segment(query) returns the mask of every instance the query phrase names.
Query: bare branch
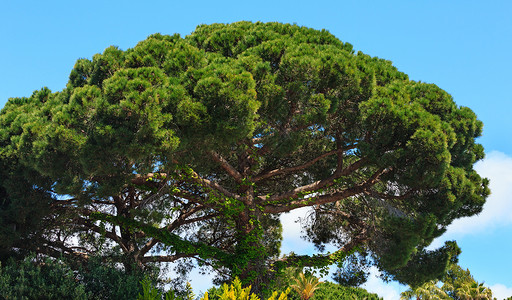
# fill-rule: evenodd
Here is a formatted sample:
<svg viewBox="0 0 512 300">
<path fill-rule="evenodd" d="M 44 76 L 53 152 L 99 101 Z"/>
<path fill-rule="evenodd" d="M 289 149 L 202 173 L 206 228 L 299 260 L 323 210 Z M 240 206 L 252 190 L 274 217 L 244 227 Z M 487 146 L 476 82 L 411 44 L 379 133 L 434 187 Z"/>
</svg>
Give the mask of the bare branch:
<svg viewBox="0 0 512 300">
<path fill-rule="evenodd" d="M 340 172 L 343 168 L 343 164 L 344 156 L 343 152 L 337 152 L 337 165 L 336 172 Z M 343 149 L 339 131 L 339 129 L 336 133 L 336 142 L 337 148 L 338 150 Z M 353 149 L 356 147 L 354 144 L 352 149 Z M 348 148 L 347 150 L 349 150 Z"/>
<path fill-rule="evenodd" d="M 197 222 L 208 220 L 212 219 L 221 215 L 220 213 L 213 213 L 215 214 L 210 214 L 199 217 L 194 218 L 190 219 L 186 219 L 186 218 L 179 220 L 177 220 L 168 226 L 168 230 L 172 230 L 180 226 Z"/>
<path fill-rule="evenodd" d="M 185 204 L 184 202 L 179 200 L 179 198 L 187 200 L 191 203 L 195 203 L 204 205 L 210 207 L 209 205 L 204 202 L 208 201 L 203 197 L 184 190 L 179 190 L 181 191 L 173 191 L 173 195 L 177 197 L 176 201 L 184 205 Z"/>
<path fill-rule="evenodd" d="M 70 198 L 72 199 L 55 200 L 53 200 L 51 205 L 52 207 L 59 206 L 63 206 L 67 205 L 72 204 L 78 201 L 78 199 L 74 198 Z"/>
<path fill-rule="evenodd" d="M 116 234 L 112 231 L 107 231 L 98 226 L 94 224 L 91 220 L 80 217 L 76 217 L 75 222 L 80 225 L 81 225 L 87 229 L 102 235 L 114 241 L 121 247 L 123 251 L 128 252 L 128 248 L 123 244 L 122 239 L 121 237 Z"/>
<path fill-rule="evenodd" d="M 374 197 L 386 200 L 404 200 L 414 194 L 415 190 L 411 190 L 404 193 L 400 195 L 392 195 L 387 193 L 383 193 L 372 190 L 368 192 L 370 193 L 369 194 Z"/>
<path fill-rule="evenodd" d="M 63 255 L 71 256 L 72 257 L 77 258 L 84 261 L 88 260 L 89 254 L 87 253 L 75 251 L 71 248 L 66 246 L 63 242 L 57 241 L 46 241 L 47 245 L 40 247 L 36 249 L 37 252 L 46 254 L 53 257 L 58 258 Z"/>
<path fill-rule="evenodd" d="M 98 204 L 111 205 L 115 205 L 115 203 L 111 201 L 95 200 L 94 199 L 90 201 L 93 202 L 91 203 Z"/>
<path fill-rule="evenodd" d="M 333 263 L 340 254 L 344 254 L 349 253 L 359 246 L 367 242 L 368 238 L 367 231 L 363 230 L 360 234 L 353 238 L 346 244 L 333 253 L 322 255 L 312 257 L 307 255 L 299 256 L 286 256 L 276 260 L 282 262 L 289 266 L 295 266 L 299 265 L 303 267 L 312 267 L 318 265 L 323 265 L 326 263 Z"/>
</svg>

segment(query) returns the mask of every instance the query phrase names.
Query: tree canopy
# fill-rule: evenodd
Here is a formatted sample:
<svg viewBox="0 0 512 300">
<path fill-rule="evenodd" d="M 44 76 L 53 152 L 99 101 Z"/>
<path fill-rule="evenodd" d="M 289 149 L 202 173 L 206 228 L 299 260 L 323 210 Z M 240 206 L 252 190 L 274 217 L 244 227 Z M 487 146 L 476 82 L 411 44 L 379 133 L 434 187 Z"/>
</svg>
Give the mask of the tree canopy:
<svg viewBox="0 0 512 300">
<path fill-rule="evenodd" d="M 386 276 L 414 286 L 443 275 L 449 261 L 457 260 L 458 247 L 452 242 L 433 252 L 425 249 L 454 219 L 479 213 L 488 194 L 488 182 L 473 171 L 473 163 L 483 158 L 483 147 L 475 142 L 483 127 L 470 108 L 457 106 L 449 94 L 433 84 L 412 81 L 389 61 L 354 52 L 353 47 L 327 32 L 287 24 L 238 22 L 231 24 L 201 25 L 189 36 L 154 34 L 127 51 L 112 46 L 90 59 L 79 59 L 71 72 L 66 88 L 55 93 L 44 87 L 27 98 L 10 98 L 0 114 L 0 249 L 5 257 L 28 250 L 53 255 L 63 255 L 86 261 L 93 252 L 142 268 L 148 263 L 193 260 L 204 266 L 211 266 L 225 278 L 237 276 L 259 288 L 274 273 L 288 266 L 324 266 L 341 262 L 354 252 L 365 252 Z M 303 226 L 306 237 L 320 248 L 331 243 L 340 249 L 334 253 L 303 256 L 280 252 L 281 228 L 278 215 L 303 207 L 312 208 Z"/>
</svg>

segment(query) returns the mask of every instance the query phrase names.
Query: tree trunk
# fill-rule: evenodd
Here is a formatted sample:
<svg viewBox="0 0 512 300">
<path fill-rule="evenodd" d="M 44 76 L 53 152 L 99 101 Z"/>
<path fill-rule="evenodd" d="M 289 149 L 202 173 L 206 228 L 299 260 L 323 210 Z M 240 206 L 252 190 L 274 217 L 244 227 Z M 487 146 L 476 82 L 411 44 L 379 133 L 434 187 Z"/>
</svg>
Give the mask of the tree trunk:
<svg viewBox="0 0 512 300">
<path fill-rule="evenodd" d="M 263 229 L 260 222 L 260 213 L 256 210 L 246 208 L 239 216 L 237 221 L 238 239 L 238 243 L 235 250 L 236 256 L 236 265 L 234 269 L 233 276 L 238 276 L 244 285 L 252 284 L 252 292 L 260 295 L 268 282 L 267 269 L 265 263 L 267 256 L 267 251 L 262 241 Z"/>
</svg>

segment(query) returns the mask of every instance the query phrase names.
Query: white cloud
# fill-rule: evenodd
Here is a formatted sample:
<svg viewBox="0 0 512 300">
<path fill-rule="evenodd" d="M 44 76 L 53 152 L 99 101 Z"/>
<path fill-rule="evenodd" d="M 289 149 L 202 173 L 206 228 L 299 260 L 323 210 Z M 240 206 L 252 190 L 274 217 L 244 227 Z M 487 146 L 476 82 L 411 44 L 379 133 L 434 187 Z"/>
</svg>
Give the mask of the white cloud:
<svg viewBox="0 0 512 300">
<path fill-rule="evenodd" d="M 511 199 L 512 191 L 512 158 L 500 152 L 495 151 L 488 154 L 486 158 L 475 165 L 475 170 L 483 177 L 490 178 L 490 184 L 491 194 L 488 198 L 482 212 L 476 216 L 456 220 L 448 227 L 448 231 L 446 235 L 450 235 L 459 236 L 469 234 L 482 233 L 489 229 L 504 225 L 508 225 L 512 223 L 512 203 Z"/>
<path fill-rule="evenodd" d="M 490 286 L 490 287 L 493 293 L 493 297 L 494 297 L 499 300 L 505 299 L 512 296 L 512 288 L 506 286 L 502 284 L 496 284 L 492 286 Z"/>
<path fill-rule="evenodd" d="M 301 231 L 301 227 L 299 223 L 299 218 L 306 216 L 309 211 L 309 207 L 298 208 L 287 213 L 283 213 L 280 215 L 280 219 L 283 226 L 283 237 L 293 241 L 300 240 Z"/>
<path fill-rule="evenodd" d="M 198 268 L 194 268 L 190 273 L 189 276 L 189 281 L 191 285 L 196 296 L 203 296 L 206 291 L 210 288 L 214 286 L 212 282 L 212 281 L 215 277 L 215 273 L 207 274 L 202 274 L 200 273 Z"/>
<path fill-rule="evenodd" d="M 372 293 L 376 293 L 385 300 L 395 300 L 400 299 L 400 293 L 408 288 L 395 282 L 385 283 L 378 277 L 380 273 L 375 266 L 370 269 L 370 274 L 366 283 L 361 287 Z"/>
<path fill-rule="evenodd" d="M 301 238 L 301 226 L 299 222 L 299 218 L 305 218 L 311 209 L 307 207 L 296 209 L 288 213 L 284 213 L 280 215 L 280 218 L 283 229 L 283 237 L 281 250 L 281 254 L 287 254 L 293 251 L 294 253 L 299 254 L 311 254 L 314 250 L 314 246 L 310 243 Z"/>
</svg>

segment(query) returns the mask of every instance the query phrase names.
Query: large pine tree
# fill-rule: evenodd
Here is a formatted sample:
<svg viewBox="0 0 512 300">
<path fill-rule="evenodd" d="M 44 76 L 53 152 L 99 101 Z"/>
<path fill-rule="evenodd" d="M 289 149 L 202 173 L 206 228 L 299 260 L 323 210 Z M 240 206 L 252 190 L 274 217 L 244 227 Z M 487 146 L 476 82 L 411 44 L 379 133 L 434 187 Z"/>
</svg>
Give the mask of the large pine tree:
<svg viewBox="0 0 512 300">
<path fill-rule="evenodd" d="M 483 127 L 469 108 L 457 106 L 450 95 L 433 84 L 411 81 L 388 61 L 359 53 L 329 33 L 288 24 L 239 22 L 232 24 L 201 25 L 186 38 L 156 34 L 125 51 L 112 46 L 91 59 L 78 59 L 65 89 L 56 93 L 44 88 L 27 98 L 11 98 L 0 113 L 0 181 L 1 246 L 4 254 L 32 250 L 51 255 L 67 255 L 85 261 L 93 251 L 139 267 L 151 262 L 169 262 L 193 258 L 227 276 L 237 276 L 257 287 L 270 278 L 269 273 L 290 265 L 322 267 L 341 261 L 349 254 L 363 250 L 385 274 L 404 283 L 417 284 L 441 275 L 459 250 L 452 242 L 435 251 L 424 250 L 454 219 L 479 213 L 488 193 L 487 184 L 473 169 L 473 164 L 483 157 L 483 148 L 475 142 Z M 339 250 L 328 255 L 300 256 L 279 253 L 281 234 L 279 215 L 305 206 L 312 209 L 304 225 L 307 238 L 319 246 L 335 244 Z"/>
</svg>

